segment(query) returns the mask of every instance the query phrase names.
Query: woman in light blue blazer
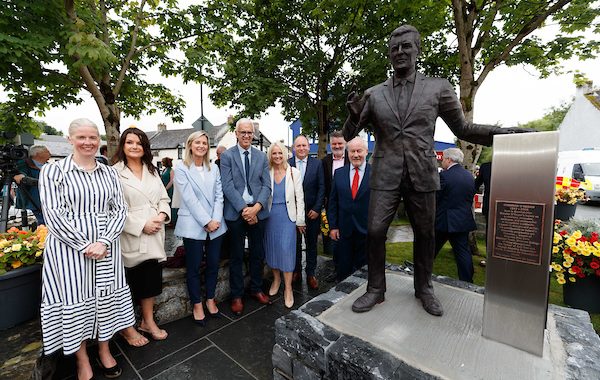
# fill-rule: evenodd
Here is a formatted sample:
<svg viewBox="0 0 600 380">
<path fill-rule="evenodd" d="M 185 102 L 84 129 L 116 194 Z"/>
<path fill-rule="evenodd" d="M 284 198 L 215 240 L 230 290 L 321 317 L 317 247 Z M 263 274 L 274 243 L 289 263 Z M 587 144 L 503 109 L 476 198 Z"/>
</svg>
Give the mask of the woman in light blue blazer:
<svg viewBox="0 0 600 380">
<path fill-rule="evenodd" d="M 210 316 L 216 317 L 220 315 L 214 298 L 217 279 L 222 238 L 227 229 L 223 219 L 223 194 L 219 169 L 215 164 L 211 164 L 209 158 L 209 146 L 208 135 L 203 130 L 191 134 L 187 139 L 184 160 L 176 165 L 174 180 L 181 199 L 175 231 L 176 235 L 182 237 L 186 254 L 187 282 L 188 290 L 193 309 L 193 319 L 199 326 L 204 326 L 206 321 L 202 303 L 200 276 L 200 266 L 203 257 L 206 253 L 206 267 L 205 272 L 206 286 L 206 306 Z"/>
</svg>

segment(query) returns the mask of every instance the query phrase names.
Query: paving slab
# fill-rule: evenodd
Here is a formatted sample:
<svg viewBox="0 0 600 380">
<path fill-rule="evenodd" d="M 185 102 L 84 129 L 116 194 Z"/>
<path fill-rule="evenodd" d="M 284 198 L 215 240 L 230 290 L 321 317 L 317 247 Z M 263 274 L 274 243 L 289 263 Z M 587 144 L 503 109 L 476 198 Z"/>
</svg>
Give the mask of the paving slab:
<svg viewBox="0 0 600 380">
<path fill-rule="evenodd" d="M 549 313 L 548 326 L 546 331 L 543 358 L 482 337 L 483 296 L 474 292 L 438 283 L 434 284 L 436 294 L 443 305 L 445 313 L 443 317 L 431 316 L 424 311 L 419 300 L 414 297 L 413 277 L 397 272 L 386 272 L 387 284 L 386 301 L 367 313 L 356 314 L 351 311 L 351 306 L 355 299 L 364 293 L 366 285 L 362 285 L 316 318 L 323 323 L 346 335 L 357 337 L 382 350 L 388 352 L 408 365 L 440 379 L 566 379 L 564 365 L 566 355 L 556 328 L 552 313 Z"/>
</svg>

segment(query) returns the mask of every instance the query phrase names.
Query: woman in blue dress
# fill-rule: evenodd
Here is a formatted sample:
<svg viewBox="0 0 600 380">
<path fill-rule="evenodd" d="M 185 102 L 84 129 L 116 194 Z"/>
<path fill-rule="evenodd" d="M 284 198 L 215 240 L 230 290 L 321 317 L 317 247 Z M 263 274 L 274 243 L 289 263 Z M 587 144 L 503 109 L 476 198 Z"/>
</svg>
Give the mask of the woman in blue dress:
<svg viewBox="0 0 600 380">
<path fill-rule="evenodd" d="M 269 162 L 272 185 L 272 196 L 270 200 L 270 215 L 266 222 L 264 238 L 265 255 L 267 263 L 272 269 L 274 279 L 269 291 L 270 296 L 277 295 L 281 282 L 281 272 L 283 272 L 284 284 L 284 303 L 287 308 L 293 307 L 294 301 L 292 286 L 292 277 L 295 266 L 296 232 L 304 233 L 305 228 L 304 211 L 304 198 L 301 175 L 298 169 L 289 166 L 287 162 L 288 154 L 287 148 L 279 142 L 275 142 L 270 147 L 267 154 Z"/>
</svg>

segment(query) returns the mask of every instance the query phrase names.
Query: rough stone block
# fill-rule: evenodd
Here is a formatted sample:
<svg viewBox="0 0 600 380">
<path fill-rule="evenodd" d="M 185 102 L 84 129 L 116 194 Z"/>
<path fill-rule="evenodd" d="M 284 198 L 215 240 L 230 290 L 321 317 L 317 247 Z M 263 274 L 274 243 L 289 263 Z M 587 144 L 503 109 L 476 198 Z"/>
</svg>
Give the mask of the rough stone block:
<svg viewBox="0 0 600 380">
<path fill-rule="evenodd" d="M 287 374 L 291 376 L 293 372 L 292 369 L 292 358 L 293 360 L 292 354 L 287 351 L 285 351 L 282 347 L 277 344 L 275 344 L 273 348 L 272 359 L 272 363 L 274 368 L 279 370 L 283 373 Z"/>
<path fill-rule="evenodd" d="M 275 328 L 275 341 L 282 349 L 289 352 L 293 355 L 303 357 L 306 364 L 322 372 L 326 372 L 326 350 L 341 336 L 338 332 L 322 323 L 313 317 L 298 311 L 294 311 L 276 320 Z"/>
<path fill-rule="evenodd" d="M 314 317 L 320 314 L 325 310 L 326 310 L 332 305 L 347 296 L 347 293 L 335 290 L 329 290 L 331 291 L 322 294 L 312 299 L 311 301 L 300 307 L 300 311 L 308 314 Z"/>
<path fill-rule="evenodd" d="M 293 380 L 320 380 L 322 377 L 318 372 L 307 366 L 303 362 L 298 360 L 293 360 Z"/>
<path fill-rule="evenodd" d="M 383 350 L 378 349 L 367 343 L 354 337 L 348 336 L 343 336 L 336 341 L 328 351 L 328 367 L 329 371 L 328 376 L 333 379 L 375 379 L 379 380 L 390 379 L 438 379 L 416 369 L 412 368 Z"/>
</svg>

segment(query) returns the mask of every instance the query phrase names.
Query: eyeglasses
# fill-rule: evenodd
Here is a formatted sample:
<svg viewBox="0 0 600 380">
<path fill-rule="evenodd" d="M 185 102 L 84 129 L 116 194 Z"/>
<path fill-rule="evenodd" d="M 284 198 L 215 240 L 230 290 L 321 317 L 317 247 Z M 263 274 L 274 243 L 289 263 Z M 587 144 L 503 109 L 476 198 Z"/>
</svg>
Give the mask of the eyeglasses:
<svg viewBox="0 0 600 380">
<path fill-rule="evenodd" d="M 240 133 L 238 134 L 245 136 L 253 135 L 253 132 L 249 131 L 239 131 L 236 133 Z"/>
</svg>

